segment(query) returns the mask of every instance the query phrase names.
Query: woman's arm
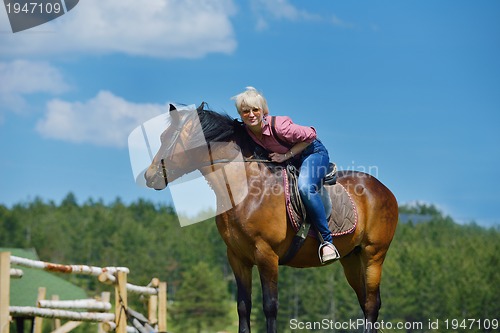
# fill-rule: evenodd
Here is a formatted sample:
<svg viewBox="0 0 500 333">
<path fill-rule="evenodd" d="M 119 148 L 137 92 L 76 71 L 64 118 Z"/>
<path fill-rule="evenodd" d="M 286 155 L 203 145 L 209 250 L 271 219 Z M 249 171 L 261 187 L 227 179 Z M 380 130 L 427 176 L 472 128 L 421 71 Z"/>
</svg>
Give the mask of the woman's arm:
<svg viewBox="0 0 500 333">
<path fill-rule="evenodd" d="M 269 155 L 270 159 L 274 162 L 281 163 L 297 155 L 298 155 L 306 148 L 311 144 L 307 142 L 300 142 L 296 144 L 285 154 L 276 153 L 272 153 Z"/>
</svg>

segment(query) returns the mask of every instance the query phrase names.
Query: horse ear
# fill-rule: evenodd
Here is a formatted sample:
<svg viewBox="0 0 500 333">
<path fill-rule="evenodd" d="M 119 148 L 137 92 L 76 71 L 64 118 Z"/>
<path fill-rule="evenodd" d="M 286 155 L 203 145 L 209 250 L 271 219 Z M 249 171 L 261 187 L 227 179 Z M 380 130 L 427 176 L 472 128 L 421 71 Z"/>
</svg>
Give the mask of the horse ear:
<svg viewBox="0 0 500 333">
<path fill-rule="evenodd" d="M 200 106 L 197 107 L 197 111 L 199 112 L 204 110 L 207 105 L 207 103 L 203 101 L 200 105 Z"/>
<path fill-rule="evenodd" d="M 169 104 L 169 113 L 172 119 L 172 123 L 175 124 L 179 122 L 179 113 L 177 109 L 173 104 Z"/>
</svg>

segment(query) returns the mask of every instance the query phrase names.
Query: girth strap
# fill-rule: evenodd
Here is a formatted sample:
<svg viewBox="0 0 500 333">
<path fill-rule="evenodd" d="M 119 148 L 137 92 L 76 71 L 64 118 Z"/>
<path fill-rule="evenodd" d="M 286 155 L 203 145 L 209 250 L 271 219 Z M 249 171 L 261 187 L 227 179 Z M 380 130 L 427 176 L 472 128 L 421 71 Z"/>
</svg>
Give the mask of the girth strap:
<svg viewBox="0 0 500 333">
<path fill-rule="evenodd" d="M 279 259 L 279 264 L 283 265 L 289 262 L 297 253 L 299 251 L 308 235 L 311 225 L 306 218 L 307 213 L 304 205 L 300 198 L 300 194 L 298 190 L 298 179 L 297 174 L 298 170 L 293 165 L 289 164 L 286 167 L 286 172 L 283 173 L 283 177 L 287 177 L 287 181 L 283 184 L 288 187 L 285 191 L 285 195 L 289 195 L 291 200 L 290 204 L 293 206 L 293 210 L 298 213 L 301 214 L 302 222 L 287 251 L 283 257 Z M 293 200 L 294 198 L 298 200 Z"/>
<path fill-rule="evenodd" d="M 294 237 L 291 244 L 286 253 L 283 257 L 279 259 L 279 265 L 283 265 L 288 263 L 297 253 L 302 246 L 304 242 L 308 235 L 309 230 L 311 226 L 311 224 L 307 222 L 304 221 L 301 225 L 297 233 Z"/>
</svg>

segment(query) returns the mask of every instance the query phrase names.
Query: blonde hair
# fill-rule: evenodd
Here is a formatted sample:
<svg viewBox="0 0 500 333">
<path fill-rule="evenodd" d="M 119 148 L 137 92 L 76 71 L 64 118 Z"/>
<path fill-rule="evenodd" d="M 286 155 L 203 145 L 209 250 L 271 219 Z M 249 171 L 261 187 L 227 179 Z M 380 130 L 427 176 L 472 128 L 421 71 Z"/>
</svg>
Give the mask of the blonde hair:
<svg viewBox="0 0 500 333">
<path fill-rule="evenodd" d="M 245 91 L 231 98 L 233 100 L 235 100 L 235 103 L 238 113 L 241 114 L 242 108 L 245 106 L 253 107 L 257 107 L 263 111 L 264 116 L 268 115 L 269 111 L 268 110 L 267 102 L 264 96 L 253 87 L 248 86 Z"/>
</svg>

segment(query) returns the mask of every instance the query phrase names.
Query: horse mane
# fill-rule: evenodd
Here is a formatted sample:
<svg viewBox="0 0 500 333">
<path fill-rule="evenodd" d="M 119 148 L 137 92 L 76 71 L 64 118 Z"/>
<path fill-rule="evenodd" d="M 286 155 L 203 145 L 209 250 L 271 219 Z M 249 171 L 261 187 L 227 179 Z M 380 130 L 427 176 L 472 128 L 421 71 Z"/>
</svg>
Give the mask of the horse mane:
<svg viewBox="0 0 500 333">
<path fill-rule="evenodd" d="M 207 142 L 225 142 L 230 141 L 241 135 L 245 131 L 242 123 L 226 114 L 219 113 L 208 108 L 207 103 L 203 103 L 197 110 L 200 122 L 205 138 Z"/>
<path fill-rule="evenodd" d="M 197 109 L 199 119 L 205 138 L 206 142 L 224 142 L 235 141 L 245 156 L 249 156 L 251 155 L 257 158 L 267 159 L 268 152 L 258 145 L 254 141 L 247 132 L 242 122 L 226 114 L 222 114 L 212 110 L 208 106 L 204 101 Z"/>
</svg>

